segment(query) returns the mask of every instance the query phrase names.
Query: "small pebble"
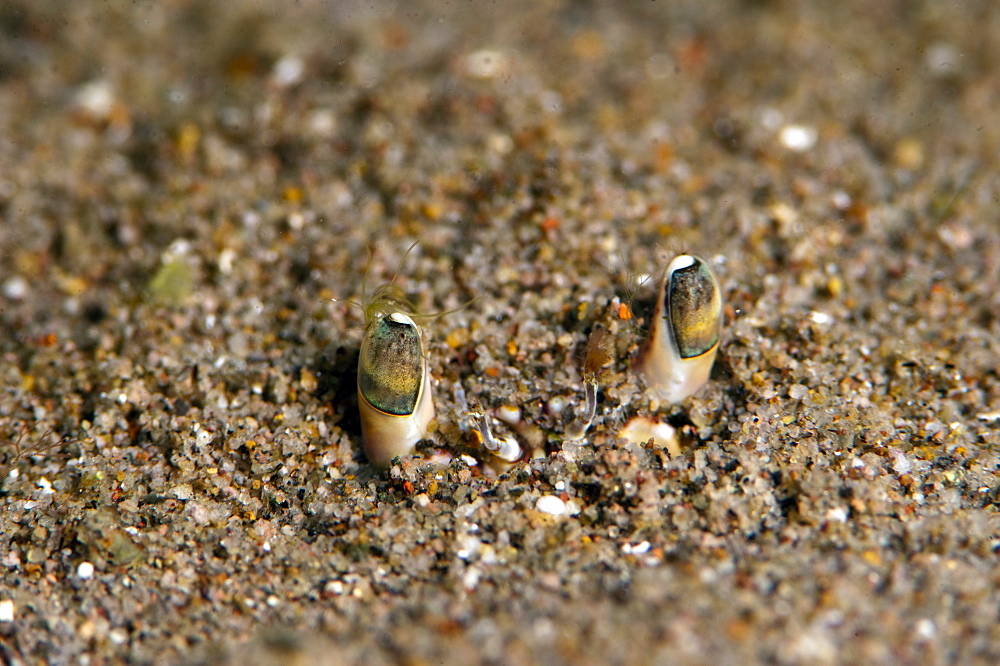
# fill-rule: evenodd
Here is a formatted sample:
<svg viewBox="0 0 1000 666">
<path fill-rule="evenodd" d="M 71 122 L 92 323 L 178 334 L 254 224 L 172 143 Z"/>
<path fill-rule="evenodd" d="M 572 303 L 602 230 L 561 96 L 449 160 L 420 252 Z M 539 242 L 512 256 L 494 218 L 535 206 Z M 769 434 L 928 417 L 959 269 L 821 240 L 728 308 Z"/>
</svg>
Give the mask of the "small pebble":
<svg viewBox="0 0 1000 666">
<path fill-rule="evenodd" d="M 487 49 L 483 49 L 467 54 L 464 60 L 466 72 L 472 77 L 480 79 L 491 79 L 499 77 L 509 71 L 511 67 L 511 60 L 504 51 Z"/>
<path fill-rule="evenodd" d="M 77 568 L 77 577 L 84 580 L 89 579 L 93 576 L 94 572 L 94 566 L 91 562 L 85 561 L 79 564 Z"/>
<path fill-rule="evenodd" d="M 560 414 L 566 406 L 567 400 L 565 396 L 558 395 L 553 397 L 547 402 L 546 407 L 548 413 L 555 416 Z"/>
<path fill-rule="evenodd" d="M 936 627 L 933 621 L 927 618 L 922 618 L 915 624 L 915 633 L 918 639 L 922 641 L 930 641 L 935 637 L 936 631 Z"/>
<path fill-rule="evenodd" d="M 807 387 L 803 385 L 799 384 L 794 384 L 788 388 L 789 397 L 795 400 L 801 400 L 807 395 L 809 391 Z"/>
<path fill-rule="evenodd" d="M 655 446 L 667 449 L 672 456 L 680 455 L 681 452 L 675 429 L 667 423 L 644 416 L 637 416 L 632 419 L 618 432 L 617 436 L 624 439 L 633 444 L 644 444 L 652 439 Z"/>
<path fill-rule="evenodd" d="M 305 63 L 299 56 L 287 55 L 277 61 L 272 72 L 272 82 L 279 87 L 286 87 L 294 85 L 298 83 L 302 80 L 305 69 Z"/>
<path fill-rule="evenodd" d="M 106 80 L 96 80 L 84 84 L 77 90 L 74 101 L 77 108 L 94 120 L 105 120 L 112 114 L 116 100 L 110 82 Z"/>
<path fill-rule="evenodd" d="M 847 511 L 842 507 L 834 507 L 827 511 L 826 516 L 828 521 L 833 522 L 846 523 L 848 516 Z"/>
<path fill-rule="evenodd" d="M 815 146 L 818 136 L 816 129 L 810 126 L 790 124 L 782 128 L 779 135 L 779 141 L 787 149 L 797 152 L 804 152 L 810 150 Z"/>
<path fill-rule="evenodd" d="M 643 541 L 634 545 L 626 543 L 622 545 L 622 552 L 627 555 L 639 555 L 647 553 L 651 547 L 650 541 Z"/>
<path fill-rule="evenodd" d="M 0 622 L 12 622 L 14 618 L 14 605 L 12 600 L 8 599 L 0 600 Z"/>
<path fill-rule="evenodd" d="M 536 505 L 536 510 L 543 513 L 558 516 L 566 514 L 566 506 L 564 501 L 558 497 L 553 495 L 544 495 L 537 500 Z"/>
<path fill-rule="evenodd" d="M 18 275 L 9 279 L 3 283 L 2 290 L 3 295 L 9 299 L 19 301 L 24 299 L 28 293 L 29 286 L 26 280 Z"/>
<path fill-rule="evenodd" d="M 812 321 L 817 324 L 823 325 L 827 324 L 832 323 L 833 319 L 830 315 L 819 311 L 812 311 L 809 316 Z"/>
<path fill-rule="evenodd" d="M 517 425 L 521 419 L 521 412 L 518 407 L 509 405 L 503 405 L 496 410 L 496 417 L 500 420 L 512 426 Z"/>
</svg>

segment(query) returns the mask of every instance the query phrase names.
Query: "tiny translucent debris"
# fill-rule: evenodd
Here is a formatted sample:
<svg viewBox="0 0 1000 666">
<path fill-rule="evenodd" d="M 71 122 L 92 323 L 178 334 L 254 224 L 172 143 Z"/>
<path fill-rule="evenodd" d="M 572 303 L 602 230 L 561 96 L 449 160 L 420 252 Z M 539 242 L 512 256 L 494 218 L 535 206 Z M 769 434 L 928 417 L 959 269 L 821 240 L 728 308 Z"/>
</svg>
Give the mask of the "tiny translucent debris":
<svg viewBox="0 0 1000 666">
<path fill-rule="evenodd" d="M 936 627 L 934 622 L 927 618 L 921 618 L 916 622 L 915 631 L 918 640 L 927 641 L 931 640 L 935 637 L 936 631 Z"/>
<path fill-rule="evenodd" d="M 478 586 L 480 579 L 480 573 L 478 567 L 470 566 L 463 575 L 463 586 L 468 591 L 472 591 Z"/>
<path fill-rule="evenodd" d="M 237 255 L 236 251 L 231 248 L 224 248 L 219 254 L 217 262 L 220 273 L 227 275 L 231 274 L 232 272 Z"/>
<path fill-rule="evenodd" d="M 108 634 L 109 640 L 115 645 L 122 645 L 128 640 L 128 633 L 122 628 L 114 628 Z"/>
<path fill-rule="evenodd" d="M 536 505 L 536 510 L 540 512 L 556 516 L 564 515 L 566 512 L 566 504 L 562 499 L 554 495 L 544 495 L 537 500 Z"/>
<path fill-rule="evenodd" d="M 94 566 L 91 562 L 85 561 L 79 564 L 77 568 L 77 577 L 84 580 L 90 579 L 94 573 Z"/>
<path fill-rule="evenodd" d="M 22 276 L 16 276 L 9 279 L 3 283 L 2 291 L 3 295 L 9 299 L 18 301 L 22 300 L 27 296 L 29 288 L 28 282 Z"/>
<path fill-rule="evenodd" d="M 832 195 L 831 199 L 833 204 L 838 210 L 845 211 L 851 206 L 853 202 L 850 194 L 843 190 L 835 190 Z"/>
<path fill-rule="evenodd" d="M 483 547 L 480 557 L 480 563 L 487 566 L 491 566 L 496 564 L 500 561 L 495 550 L 492 545 L 486 544 Z"/>
<path fill-rule="evenodd" d="M 772 131 L 777 130 L 780 126 L 784 119 L 782 113 L 778 110 L 772 107 L 762 107 L 758 113 L 758 121 L 763 129 Z"/>
<path fill-rule="evenodd" d="M 809 391 L 807 387 L 801 384 L 794 384 L 788 388 L 789 397 L 795 400 L 801 400 L 807 396 Z"/>
<path fill-rule="evenodd" d="M 546 407 L 549 414 L 555 415 L 559 415 L 563 410 L 567 404 L 567 400 L 565 396 L 558 395 L 553 397 L 547 402 Z"/>
<path fill-rule="evenodd" d="M 305 69 L 304 61 L 300 57 L 292 55 L 287 55 L 278 60 L 273 69 L 272 74 L 272 80 L 274 84 L 280 87 L 285 87 L 297 84 L 302 80 Z"/>
<path fill-rule="evenodd" d="M 842 507 L 835 507 L 828 510 L 826 514 L 827 521 L 833 522 L 846 523 L 848 516 L 847 511 Z"/>
<path fill-rule="evenodd" d="M 937 234 L 941 241 L 953 249 L 960 250 L 969 249 L 975 242 L 975 236 L 969 228 L 962 224 L 956 221 L 942 226 L 938 228 Z"/>
<path fill-rule="evenodd" d="M 468 560 L 475 557 L 479 552 L 482 546 L 482 541 L 472 535 L 466 535 L 459 540 L 459 547 L 455 554 L 459 559 Z"/>
<path fill-rule="evenodd" d="M 509 72 L 511 64 L 511 59 L 504 51 L 488 49 L 482 49 L 469 53 L 464 60 L 465 69 L 470 76 L 481 79 L 492 79 L 503 75 Z"/>
<path fill-rule="evenodd" d="M 172 489 L 172 493 L 175 499 L 182 501 L 186 501 L 191 499 L 193 495 L 193 489 L 191 485 L 186 483 L 175 485 Z"/>
<path fill-rule="evenodd" d="M 115 96 L 110 83 L 106 80 L 96 80 L 84 84 L 77 90 L 74 100 L 75 106 L 91 118 L 97 120 L 104 120 L 110 116 L 116 103 Z"/>
<path fill-rule="evenodd" d="M 622 544 L 622 552 L 627 555 L 639 555 L 647 553 L 650 550 L 651 546 L 650 542 L 644 540 L 644 541 L 634 545 L 628 543 Z"/>
<path fill-rule="evenodd" d="M 812 311 L 809 316 L 812 321 L 817 324 L 822 325 L 830 324 L 834 319 L 828 314 L 823 312 L 817 311 Z"/>
<path fill-rule="evenodd" d="M 779 134 L 779 141 L 787 149 L 797 152 L 804 152 L 811 149 L 815 146 L 818 136 L 817 130 L 810 126 L 793 124 L 783 126 Z"/>
<path fill-rule="evenodd" d="M 195 435 L 195 439 L 196 443 L 199 447 L 204 447 L 208 445 L 211 441 L 213 436 L 212 432 L 205 429 L 199 427 Z"/>
<path fill-rule="evenodd" d="M 933 75 L 940 76 L 946 76 L 955 75 L 958 71 L 962 55 L 958 49 L 952 44 L 945 42 L 935 42 L 926 50 L 925 61 L 927 66 Z"/>
<path fill-rule="evenodd" d="M 8 599 L 0 600 L 0 622 L 12 622 L 14 618 L 14 604 L 12 600 Z"/>
<path fill-rule="evenodd" d="M 902 475 L 907 474 L 912 471 L 912 463 L 903 452 L 895 449 L 891 449 L 890 452 L 893 458 L 893 468 L 896 473 Z"/>
<path fill-rule="evenodd" d="M 307 120 L 306 125 L 307 130 L 313 135 L 317 137 L 329 137 L 333 135 L 336 130 L 337 124 L 335 115 L 329 109 L 321 109 L 313 112 Z M 341 192 L 337 198 L 339 203 L 343 205 L 349 205 L 350 201 L 350 194 Z"/>
</svg>

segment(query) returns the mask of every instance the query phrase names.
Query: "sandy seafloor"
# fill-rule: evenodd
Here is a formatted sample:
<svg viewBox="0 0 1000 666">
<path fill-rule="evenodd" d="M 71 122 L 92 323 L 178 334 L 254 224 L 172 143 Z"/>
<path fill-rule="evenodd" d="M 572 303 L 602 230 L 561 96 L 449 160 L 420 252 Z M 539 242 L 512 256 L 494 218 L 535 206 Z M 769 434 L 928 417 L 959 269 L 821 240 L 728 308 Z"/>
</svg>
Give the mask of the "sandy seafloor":
<svg viewBox="0 0 1000 666">
<path fill-rule="evenodd" d="M 193 663 L 996 663 L 1000 658 L 1000 375 L 1000 14 L 991 2 L 817 2 L 231 3 L 6 1 L 0 16 L 0 663 Z M 330 298 L 359 299 L 366 268 L 369 286 L 389 279 L 413 241 L 396 281 L 424 313 L 467 307 L 424 323 L 437 412 L 433 441 L 381 474 L 361 454 L 355 378 L 362 323 L 358 310 Z M 722 347 L 709 385 L 678 405 L 652 403 L 629 367 L 651 320 L 655 278 L 677 252 L 696 252 L 717 270 L 726 306 Z M 615 365 L 601 386 L 597 417 L 583 445 L 564 446 L 565 422 L 582 406 L 581 354 L 595 325 L 614 333 Z M 533 456 L 504 471 L 480 449 L 465 412 L 469 396 L 524 421 L 494 429 L 517 437 Z M 646 415 L 676 427 L 680 448 L 615 439 L 628 420 Z M 563 516 L 537 510 L 540 497 L 561 498 Z"/>
</svg>

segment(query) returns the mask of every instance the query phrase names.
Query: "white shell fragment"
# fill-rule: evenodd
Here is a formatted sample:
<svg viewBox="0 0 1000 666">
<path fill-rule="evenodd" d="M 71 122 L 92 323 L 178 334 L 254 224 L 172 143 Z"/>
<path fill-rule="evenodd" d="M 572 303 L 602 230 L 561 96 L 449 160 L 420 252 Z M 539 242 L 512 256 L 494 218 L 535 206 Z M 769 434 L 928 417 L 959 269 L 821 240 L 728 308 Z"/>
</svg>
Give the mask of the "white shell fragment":
<svg viewBox="0 0 1000 666">
<path fill-rule="evenodd" d="M 675 429 L 667 423 L 644 416 L 636 416 L 629 421 L 616 435 L 632 444 L 644 444 L 652 439 L 655 446 L 666 448 L 672 456 L 678 456 L 681 452 Z"/>
<path fill-rule="evenodd" d="M 779 142 L 787 149 L 796 152 L 805 152 L 811 149 L 815 146 L 818 136 L 816 129 L 810 126 L 793 124 L 783 126 L 779 135 Z"/>
<path fill-rule="evenodd" d="M 93 575 L 95 570 L 93 564 L 85 560 L 78 565 L 76 573 L 78 578 L 85 580 L 90 579 Z"/>
<path fill-rule="evenodd" d="M 12 622 L 14 619 L 14 604 L 12 600 L 8 599 L 0 600 L 0 622 Z"/>
<path fill-rule="evenodd" d="M 567 511 L 566 503 L 560 498 L 554 495 L 544 495 L 537 500 L 535 509 L 540 512 L 556 516 L 564 515 Z"/>
</svg>

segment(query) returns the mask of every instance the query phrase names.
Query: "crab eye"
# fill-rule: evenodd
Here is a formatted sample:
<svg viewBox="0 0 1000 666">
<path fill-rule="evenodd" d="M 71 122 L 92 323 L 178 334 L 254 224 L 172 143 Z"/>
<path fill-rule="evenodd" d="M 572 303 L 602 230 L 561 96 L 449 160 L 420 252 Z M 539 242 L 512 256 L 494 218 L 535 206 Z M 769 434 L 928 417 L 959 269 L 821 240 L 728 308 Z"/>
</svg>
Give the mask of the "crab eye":
<svg viewBox="0 0 1000 666">
<path fill-rule="evenodd" d="M 427 428 L 434 415 L 429 376 L 419 328 L 411 317 L 400 311 L 374 317 L 367 325 L 360 352 L 358 374 L 358 393 L 364 450 L 369 460 L 379 466 L 386 466 L 395 457 L 411 453 L 417 442 L 427 436 Z"/>
<path fill-rule="evenodd" d="M 391 416 L 410 416 L 415 410 L 423 383 L 424 363 L 420 334 L 413 320 L 400 312 L 375 319 L 365 336 L 360 352 L 358 382 L 360 395 L 373 407 Z"/>
<path fill-rule="evenodd" d="M 667 271 L 664 306 L 677 353 L 683 360 L 703 355 L 715 348 L 719 340 L 719 325 L 721 309 L 721 296 L 718 284 L 713 273 L 705 262 L 689 255 L 683 255 L 672 261 Z"/>
<path fill-rule="evenodd" d="M 643 376 L 648 390 L 656 399 L 671 402 L 678 402 L 693 394 L 707 381 L 718 349 L 722 307 L 721 294 L 717 279 L 708 264 L 700 258 L 689 255 L 680 255 L 670 262 L 661 281 L 650 336 L 636 361 L 636 370 Z"/>
</svg>

